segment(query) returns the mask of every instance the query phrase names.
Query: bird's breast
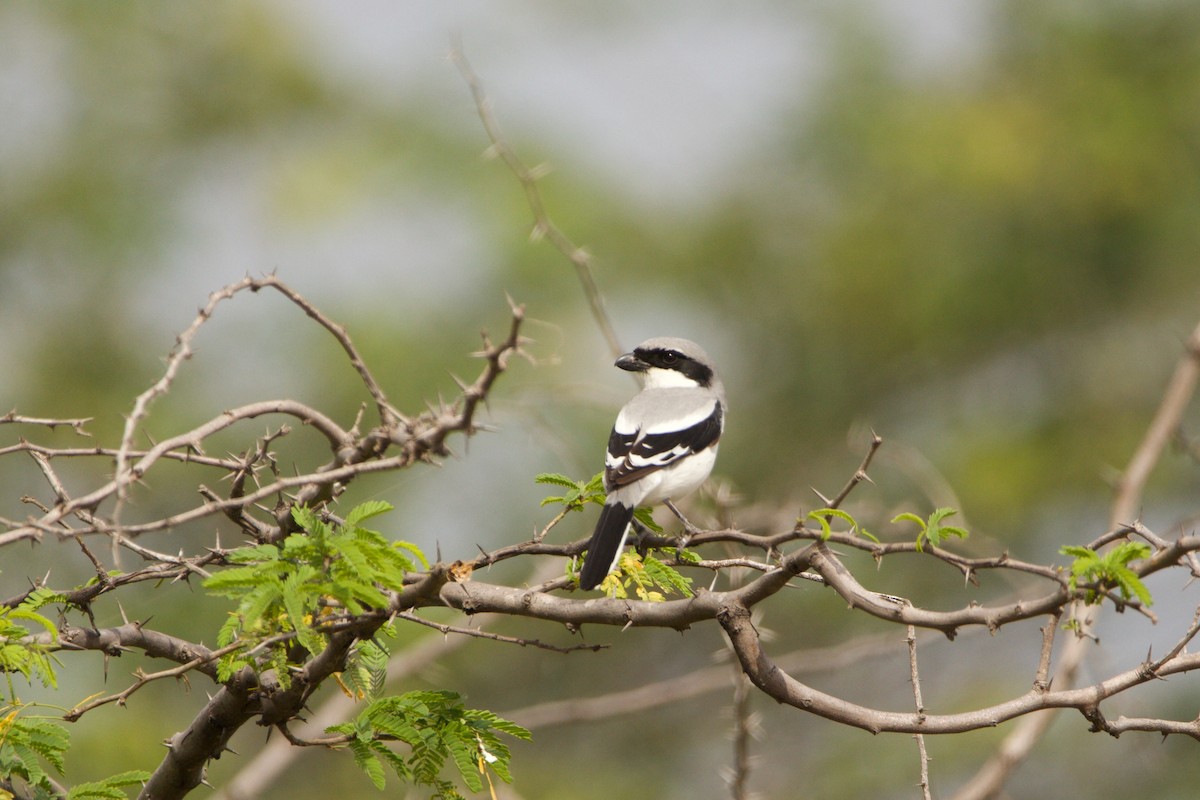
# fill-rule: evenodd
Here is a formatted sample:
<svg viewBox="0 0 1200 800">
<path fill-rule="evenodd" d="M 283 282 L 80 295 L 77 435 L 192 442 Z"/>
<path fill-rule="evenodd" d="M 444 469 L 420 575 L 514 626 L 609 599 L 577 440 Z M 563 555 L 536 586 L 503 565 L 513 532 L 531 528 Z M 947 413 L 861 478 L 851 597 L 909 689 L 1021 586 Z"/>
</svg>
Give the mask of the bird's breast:
<svg viewBox="0 0 1200 800">
<path fill-rule="evenodd" d="M 647 485 L 647 495 L 636 505 L 643 506 L 655 505 L 669 499 L 674 500 L 684 497 L 699 488 L 711 474 L 717 455 L 717 444 L 682 459 L 674 464 L 649 475 L 642 479 L 648 484 L 655 480 L 653 485 Z"/>
</svg>

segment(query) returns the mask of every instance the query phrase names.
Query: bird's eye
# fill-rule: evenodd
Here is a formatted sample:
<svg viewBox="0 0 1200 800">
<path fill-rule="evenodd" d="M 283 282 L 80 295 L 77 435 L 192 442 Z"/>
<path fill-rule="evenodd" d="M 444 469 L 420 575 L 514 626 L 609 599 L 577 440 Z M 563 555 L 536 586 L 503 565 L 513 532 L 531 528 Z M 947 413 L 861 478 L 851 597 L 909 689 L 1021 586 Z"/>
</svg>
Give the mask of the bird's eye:
<svg viewBox="0 0 1200 800">
<path fill-rule="evenodd" d="M 661 357 L 664 364 L 674 364 L 679 360 L 680 356 L 678 352 L 671 350 L 666 350 Z"/>
</svg>

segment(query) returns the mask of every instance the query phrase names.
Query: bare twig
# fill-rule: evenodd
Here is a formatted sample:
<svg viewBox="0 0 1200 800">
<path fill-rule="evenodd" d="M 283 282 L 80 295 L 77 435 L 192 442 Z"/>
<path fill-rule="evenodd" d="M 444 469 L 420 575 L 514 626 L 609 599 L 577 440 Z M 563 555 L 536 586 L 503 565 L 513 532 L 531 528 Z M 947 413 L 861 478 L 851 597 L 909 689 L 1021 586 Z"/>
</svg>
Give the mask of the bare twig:
<svg viewBox="0 0 1200 800">
<path fill-rule="evenodd" d="M 852 491 L 861 483 L 870 480 L 868 473 L 871 462 L 883 442 L 883 438 L 872 430 L 871 440 L 866 453 L 857 469 L 838 494 L 832 499 L 826 498 L 814 489 L 823 502 L 825 507 L 833 509 L 839 508 Z"/>
<path fill-rule="evenodd" d="M 48 427 L 52 430 L 61 426 L 70 426 L 77 435 L 88 437 L 92 435 L 83 428 L 86 424 L 92 421 L 93 417 L 64 419 L 31 417 L 18 414 L 15 408 L 0 416 L 0 424 L 23 424 Z"/>
<path fill-rule="evenodd" d="M 1177 430 L 1185 410 L 1192 400 L 1200 373 L 1200 325 L 1198 325 L 1185 343 L 1185 351 L 1166 387 L 1158 410 L 1146 433 L 1130 461 L 1117 480 L 1115 494 L 1110 514 L 1110 525 L 1116 525 L 1125 522 L 1132 522 L 1137 515 L 1145 485 L 1152 471 Z"/>
<path fill-rule="evenodd" d="M 264 288 L 271 288 L 283 295 L 331 334 L 342 348 L 374 402 L 382 424 L 386 427 L 407 422 L 406 418 L 391 405 L 379 383 L 370 370 L 351 339 L 345 327 L 331 319 L 301 295 L 273 274 L 269 274 L 258 280 L 250 287 L 256 292 Z"/>
<path fill-rule="evenodd" d="M 623 351 L 606 309 L 602 295 L 592 273 L 592 256 L 584 249 L 576 245 L 551 219 L 545 207 L 538 184 L 539 174 L 526 166 L 508 143 L 501 131 L 489 98 L 485 91 L 481 80 L 465 56 L 461 42 L 456 42 L 450 51 L 450 57 L 470 89 L 479 116 L 490 142 L 489 153 L 500 158 L 517 179 L 523 189 L 527 203 L 534 218 L 533 239 L 546 238 L 574 266 L 592 314 L 614 357 L 619 356 Z"/>
<path fill-rule="evenodd" d="M 1049 674 L 1054 644 L 1062 614 L 1060 610 L 1049 615 L 1048 620 L 1041 630 L 1043 638 L 1041 650 L 1033 684 L 1035 691 L 1045 691 L 1049 689 L 1050 683 Z"/>
<path fill-rule="evenodd" d="M 264 288 L 274 289 L 287 298 L 332 334 L 343 348 L 375 402 L 385 428 L 404 421 L 390 405 L 378 383 L 366 366 L 343 327 L 332 321 L 294 290 L 274 275 L 268 275 L 261 278 L 247 277 L 212 293 L 207 304 L 199 310 L 197 317 L 177 338 L 175 347 L 167 358 L 167 366 L 162 376 L 149 388 L 136 398 L 133 409 L 127 418 L 120 445 L 116 455 L 116 472 L 114 480 L 117 503 L 113 513 L 114 520 L 118 519 L 130 484 L 140 479 L 145 470 L 128 464 L 137 428 L 149 413 L 149 407 L 155 400 L 168 392 L 182 365 L 192 354 L 192 342 L 199 330 L 212 316 L 219 304 L 246 290 L 257 292 Z M 339 443 L 344 444 L 347 437 L 343 434 Z"/>
<path fill-rule="evenodd" d="M 253 285 L 254 279 L 247 277 L 211 294 L 208 303 L 200 309 L 196 318 L 177 338 L 175 347 L 168 356 L 166 369 L 163 374 L 154 384 L 135 399 L 133 409 L 127 417 L 121 441 L 116 457 L 116 473 L 115 486 L 119 503 L 123 501 L 128 484 L 138 478 L 128 470 L 129 454 L 133 449 L 136 430 L 149 412 L 149 407 L 154 400 L 167 393 L 184 361 L 192 356 L 192 341 L 201 326 L 210 319 L 218 304 Z"/>
<path fill-rule="evenodd" d="M 582 650 L 595 652 L 611 646 L 607 644 L 581 644 L 566 646 L 553 645 L 536 639 L 530 639 L 503 635 L 477 629 L 438 623 L 424 618 L 410 612 L 402 612 L 396 617 L 435 629 L 445 635 L 456 634 L 523 646 L 527 646 L 565 654 Z"/>
<path fill-rule="evenodd" d="M 911 684 L 913 688 L 914 703 L 918 718 L 924 718 L 925 710 L 919 677 L 916 644 L 916 630 L 914 626 L 908 625 L 906 631 L 906 640 L 908 648 Z M 931 795 L 928 764 L 929 760 L 924 735 L 919 731 L 913 735 L 918 747 L 920 783 L 919 784 L 924 800 L 932 800 Z"/>
<path fill-rule="evenodd" d="M 1165 391 L 1157 412 L 1140 444 L 1116 484 L 1116 491 L 1110 511 L 1110 528 L 1132 521 L 1141 502 L 1142 492 L 1151 471 L 1178 427 L 1183 414 L 1193 395 L 1200 370 L 1200 324 L 1193 331 L 1185 345 L 1186 351 L 1178 363 Z M 1040 714 L 1023 721 L 1002 741 L 993 757 L 954 795 L 954 800 L 985 800 L 996 797 L 1014 769 L 1024 761 L 1053 721 L 1054 714 Z M 1072 685 L 1085 654 L 1086 638 L 1078 637 L 1070 640 L 1064 648 L 1054 680 L 1055 685 L 1063 687 Z"/>
<path fill-rule="evenodd" d="M 246 647 L 245 643 L 239 641 L 214 651 L 204 652 L 189 661 L 172 668 L 153 673 L 146 673 L 139 668 L 134 672 L 135 682 L 121 692 L 88 700 L 70 709 L 62 718 L 72 722 L 76 721 L 88 712 L 101 706 L 113 703 L 124 706 L 132 695 L 151 682 L 170 677 L 179 677 L 199 667 L 210 663 L 229 653 Z"/>
</svg>

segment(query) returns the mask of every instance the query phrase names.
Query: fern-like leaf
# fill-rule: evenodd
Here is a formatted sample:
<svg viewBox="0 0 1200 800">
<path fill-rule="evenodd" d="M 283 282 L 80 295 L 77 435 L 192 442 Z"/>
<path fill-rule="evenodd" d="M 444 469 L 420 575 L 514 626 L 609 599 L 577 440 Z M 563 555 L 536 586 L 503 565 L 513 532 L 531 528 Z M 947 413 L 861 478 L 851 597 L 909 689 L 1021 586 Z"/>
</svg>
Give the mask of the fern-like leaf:
<svg viewBox="0 0 1200 800">
<path fill-rule="evenodd" d="M 129 797 L 123 788 L 142 785 L 151 778 L 151 774 L 146 771 L 137 770 L 125 772 L 110 777 L 98 782 L 81 783 L 72 787 L 67 796 L 67 800 L 100 800 L 108 798 L 115 800 L 123 799 Z"/>
<path fill-rule="evenodd" d="M 345 519 L 345 528 L 357 527 L 366 520 L 391 511 L 394 507 L 389 502 L 378 500 L 364 502 L 352 509 Z"/>
</svg>

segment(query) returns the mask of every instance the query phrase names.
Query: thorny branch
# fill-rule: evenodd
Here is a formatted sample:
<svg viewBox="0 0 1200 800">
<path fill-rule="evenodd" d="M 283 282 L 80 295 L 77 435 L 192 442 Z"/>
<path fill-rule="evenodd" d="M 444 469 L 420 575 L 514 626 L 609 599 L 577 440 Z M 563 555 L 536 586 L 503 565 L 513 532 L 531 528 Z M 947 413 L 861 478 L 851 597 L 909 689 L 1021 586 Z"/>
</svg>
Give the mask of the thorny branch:
<svg viewBox="0 0 1200 800">
<path fill-rule="evenodd" d="M 245 279 L 216 293 L 178 340 L 162 377 L 138 398 L 119 446 L 53 447 L 23 439 L 0 448 L 0 457 L 28 458 L 47 487 L 47 500 L 29 500 L 39 511 L 25 520 L 0 520 L 0 547 L 21 541 L 78 543 L 97 574 L 86 586 L 61 588 L 63 617 L 57 636 L 36 639 L 64 659 L 81 650 L 99 651 L 112 658 L 133 649 L 173 666 L 139 673 L 125 690 L 81 703 L 66 716 L 72 720 L 110 703 L 123 703 L 152 680 L 200 676 L 215 685 L 215 693 L 189 726 L 168 740 L 168 751 L 142 796 L 180 798 L 204 779 L 206 763 L 224 753 L 233 734 L 250 720 L 294 734 L 289 727 L 317 687 L 342 668 L 352 647 L 391 619 L 432 627 L 448 636 L 473 637 L 561 652 L 598 649 L 602 644 L 563 645 L 423 619 L 416 611 L 431 607 L 534 619 L 577 630 L 586 624 L 684 629 L 714 622 L 722 627 L 744 675 L 770 698 L 821 717 L 874 732 L 900 732 L 918 736 L 922 783 L 928 793 L 928 759 L 924 737 L 989 727 L 1020 717 L 1040 721 L 1053 709 L 1075 708 L 1095 731 L 1181 733 L 1200 740 L 1200 723 L 1132 716 L 1109 720 L 1100 709 L 1106 700 L 1160 678 L 1200 669 L 1200 656 L 1185 650 L 1200 630 L 1200 613 L 1167 653 L 1079 688 L 1061 678 L 1066 654 L 1086 648 L 1087 639 L 1071 637 L 1059 655 L 1059 674 L 1050 678 L 1059 625 L 1090 590 L 1125 607 L 1149 613 L 1104 585 L 1070 586 L 1061 566 L 1021 560 L 1007 553 L 966 558 L 944 547 L 926 546 L 919 554 L 925 564 L 946 566 L 971 579 L 987 570 L 1024 574 L 1024 589 L 1010 598 L 946 609 L 925 608 L 866 587 L 835 548 L 881 559 L 918 552 L 913 542 L 873 542 L 849 530 L 828 535 L 800 524 L 767 534 L 726 527 L 691 536 L 689 548 L 722 545 L 726 555 L 679 568 L 730 575 L 725 591 L 698 589 L 693 597 L 654 603 L 577 595 L 565 574 L 521 589 L 477 580 L 483 567 L 513 559 L 569 559 L 581 553 L 587 542 L 545 542 L 546 525 L 531 539 L 409 575 L 402 591 L 391 592 L 387 609 L 331 617 L 322 624 L 329 644 L 297 665 L 287 688 L 269 671 L 244 670 L 219 683 L 214 662 L 222 653 L 135 620 L 113 628 L 82 627 L 66 621 L 73 608 L 87 612 L 98 598 L 144 581 L 182 581 L 215 573 L 228 564 L 228 551 L 218 543 L 167 554 L 143 545 L 137 537 L 199 520 L 230 525 L 259 544 L 277 543 L 295 530 L 289 510 L 296 504 L 328 508 L 348 483 L 368 474 L 397 471 L 445 457 L 449 436 L 479 431 L 478 412 L 514 354 L 521 353 L 523 309 L 513 305 L 510 327 L 502 341 L 483 340 L 481 371 L 453 400 L 407 416 L 393 408 L 344 329 L 275 277 Z M 374 426 L 344 425 L 317 409 L 288 398 L 241 405 L 145 448 L 133 444 L 155 401 L 168 393 L 200 330 L 219 305 L 245 290 L 274 289 L 336 338 L 380 417 Z M 750 614 L 800 578 L 819 582 L 853 609 L 907 629 L 915 711 L 873 709 L 802 684 L 803 660 L 769 655 Z M 1045 621 L 1033 683 L 1003 702 L 975 709 L 937 713 L 925 708 L 916 669 L 915 635 L 920 627 L 952 638 L 968 630 L 992 631 L 1035 618 Z M 1135 508 L 1147 475 L 1192 395 L 1199 346 L 1192 346 L 1164 400 L 1164 407 L 1120 485 L 1110 528 L 1091 537 L 1094 549 L 1134 536 L 1150 544 L 1153 554 L 1130 567 L 1139 578 L 1176 568 L 1195 572 L 1200 535 L 1161 536 L 1122 512 Z M 515 713 L 532 723 L 609 714 L 655 702 L 672 702 L 728 679 L 721 672 L 629 689 L 629 695 L 531 708 Z M 329 453 L 322 463 L 304 465 L 288 476 L 274 463 L 273 445 L 296 432 L 287 424 L 251 434 L 242 454 L 205 455 L 205 443 L 252 420 L 280 415 L 320 438 Z M 129 523 L 119 513 L 130 489 L 169 462 L 196 474 L 199 500 L 155 518 Z M 114 461 L 116 472 L 98 486 L 72 493 L 60 465 L 80 461 Z M 138 569 L 110 570 L 85 544 L 94 535 L 106 536 L 144 561 Z M 882 439 L 874 435 L 859 465 L 826 507 L 840 508 L 864 482 Z M 83 435 L 85 419 L 53 420 L 11 413 L 0 424 L 70 428 Z M 42 577 L 0 603 L 12 609 L 51 581 Z M 734 794 L 744 794 L 749 752 L 739 751 Z M 679 538 L 665 534 L 642 539 L 647 548 L 676 547 Z M 1023 757 L 1021 748 L 1010 748 L 1003 774 Z"/>
<path fill-rule="evenodd" d="M 1169 382 L 1158 410 L 1136 451 L 1117 482 L 1109 519 L 1111 528 L 1124 529 L 1130 524 L 1141 525 L 1134 518 L 1140 504 L 1144 487 L 1167 445 L 1179 429 L 1184 412 L 1192 400 L 1200 373 L 1200 324 L 1185 342 L 1184 351 Z M 1054 714 L 1041 714 L 1023 720 L 1005 739 L 994 754 L 955 796 L 953 800 L 984 800 L 997 796 L 1014 770 L 1026 760 L 1053 720 Z M 1054 679 L 1059 686 L 1072 685 L 1086 655 L 1086 635 L 1081 635 L 1067 642 Z M 1195 575 L 1196 569 L 1194 551 L 1181 552 L 1170 546 L 1154 545 L 1158 556 L 1174 566 L 1183 557 Z M 1170 727 L 1164 719 L 1163 734 Z M 1086 626 L 1081 633 L 1087 634 L 1089 630 Z"/>
<path fill-rule="evenodd" d="M 97 578 L 84 586 L 60 591 L 64 607 L 87 611 L 98 596 L 144 580 L 181 580 L 225 563 L 226 550 L 217 545 L 192 555 L 159 553 L 134 542 L 139 535 L 153 531 L 169 531 L 185 523 L 217 515 L 227 516 L 261 543 L 277 542 L 292 530 L 290 508 L 295 504 L 316 505 L 331 501 L 357 476 L 435 461 L 448 454 L 447 439 L 456 432 L 471 436 L 478 428 L 477 413 L 513 353 L 520 352 L 523 309 L 512 304 L 510 329 L 500 342 L 484 336 L 479 356 L 485 364 L 473 383 L 460 383 L 461 395 L 413 417 L 394 411 L 345 330 L 275 276 L 245 279 L 214 293 L 190 326 L 178 338 L 163 376 L 137 398 L 118 448 L 53 448 L 23 440 L 0 450 L 0 457 L 28 453 L 52 491 L 49 505 L 33 500 L 41 514 L 22 521 L 2 520 L 0 546 L 23 540 L 39 541 L 47 534 L 76 540 L 96 570 Z M 194 338 L 219 304 L 246 290 L 256 292 L 266 287 L 276 290 L 337 338 L 379 412 L 379 425 L 362 433 L 356 424 L 348 430 L 315 408 L 289 399 L 253 403 L 226 411 L 187 431 L 164 439 L 145 450 L 133 447 L 138 427 L 149 415 L 152 402 L 167 394 L 191 351 Z M 220 755 L 233 733 L 250 718 L 270 725 L 295 717 L 312 691 L 342 666 L 353 642 L 372 636 L 381 624 L 432 597 L 451 576 L 445 566 L 436 565 L 393 596 L 390 608 L 331 626 L 328 648 L 310 659 L 284 689 L 273 690 L 269 673 L 257 675 L 247 669 L 223 684 L 191 727 L 169 741 L 169 753 L 142 792 L 144 797 L 180 797 L 203 780 L 205 762 Z M 134 683 L 119 693 L 87 700 L 64 715 L 71 721 L 108 703 L 122 704 L 150 681 L 193 673 L 216 679 L 214 660 L 243 644 L 236 643 L 216 651 L 149 628 L 139 621 L 104 630 L 64 625 L 53 640 L 44 633 L 30 642 L 66 653 L 75 650 L 99 650 L 109 658 L 133 648 L 178 665 L 152 673 L 137 671 Z M 265 415 L 291 416 L 326 439 L 332 459 L 302 474 L 284 477 L 273 468 L 265 481 L 255 468 L 272 458 L 266 450 L 270 442 L 291 432 L 285 425 L 238 457 L 214 458 L 204 455 L 204 443 L 216 434 Z M 129 489 L 164 461 L 176 461 L 231 477 L 229 494 L 223 497 L 201 483 L 202 503 L 147 522 L 124 524 L 120 511 Z M 111 479 L 93 490 L 71 497 L 54 464 L 59 460 L 112 458 L 117 466 Z M 84 543 L 84 536 L 103 534 L 150 562 L 137 570 L 108 572 Z M 68 425 L 83 435 L 85 419 L 56 420 L 22 416 L 13 411 L 0 418 L 1 423 L 49 426 Z M 44 578 L 3 604 L 12 609 L 49 582 Z M 267 499 L 276 499 L 275 511 L 261 506 Z M 254 477 L 255 489 L 246 486 L 247 477 Z"/>
<path fill-rule="evenodd" d="M 460 44 L 452 48 L 450 56 L 469 88 L 476 105 L 476 109 L 490 142 L 489 155 L 499 157 L 520 183 L 534 219 L 534 224 L 531 239 L 545 238 L 574 265 L 595 322 L 604 336 L 613 357 L 619 356 L 623 351 L 592 272 L 592 256 L 582 247 L 578 246 L 554 223 L 544 205 L 538 183 L 546 170 L 528 168 L 504 137 L 480 78 L 466 58 Z"/>
<path fill-rule="evenodd" d="M 908 625 L 906 633 L 906 642 L 908 647 L 910 670 L 910 679 L 913 689 L 915 709 L 919 716 L 924 716 L 925 708 L 919 675 L 916 642 L 916 631 L 914 626 Z M 929 759 L 923 734 L 919 732 L 913 735 L 918 747 L 920 784 L 924 800 L 931 800 L 931 794 L 929 772 Z"/>
</svg>

